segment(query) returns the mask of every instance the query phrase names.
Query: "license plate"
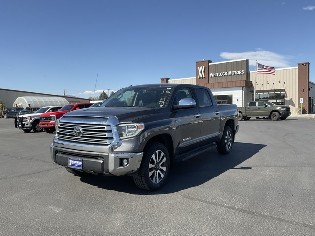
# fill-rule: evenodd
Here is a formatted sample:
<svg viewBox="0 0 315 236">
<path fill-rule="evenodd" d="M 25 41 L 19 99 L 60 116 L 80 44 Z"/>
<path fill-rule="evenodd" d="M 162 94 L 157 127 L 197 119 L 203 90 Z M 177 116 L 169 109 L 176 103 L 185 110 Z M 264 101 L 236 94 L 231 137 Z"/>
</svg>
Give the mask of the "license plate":
<svg viewBox="0 0 315 236">
<path fill-rule="evenodd" d="M 68 167 L 75 169 L 82 169 L 82 159 L 76 158 L 69 158 L 68 161 Z"/>
</svg>

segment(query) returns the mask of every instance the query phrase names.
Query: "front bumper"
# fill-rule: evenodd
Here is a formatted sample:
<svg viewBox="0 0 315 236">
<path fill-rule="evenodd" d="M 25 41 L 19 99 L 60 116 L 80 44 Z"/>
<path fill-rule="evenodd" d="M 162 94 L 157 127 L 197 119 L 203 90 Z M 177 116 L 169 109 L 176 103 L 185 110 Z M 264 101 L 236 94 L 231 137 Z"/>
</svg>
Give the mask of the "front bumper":
<svg viewBox="0 0 315 236">
<path fill-rule="evenodd" d="M 137 171 L 140 167 L 141 161 L 142 161 L 143 153 L 114 152 L 110 152 L 108 147 L 99 147 L 94 150 L 98 150 L 92 152 L 93 148 L 90 144 L 88 149 L 83 146 L 85 145 L 73 145 L 58 143 L 52 143 L 50 150 L 52 160 L 56 163 L 63 166 L 68 167 L 69 158 L 78 159 L 82 162 L 82 168 L 80 171 L 97 174 L 108 175 L 113 175 L 118 176 L 130 174 Z"/>
<path fill-rule="evenodd" d="M 32 129 L 32 122 L 26 122 L 24 121 L 20 123 L 19 122 L 18 127 L 21 129 Z"/>
<path fill-rule="evenodd" d="M 291 112 L 289 111 L 282 111 L 281 113 L 280 111 L 280 116 L 283 117 L 287 117 L 291 115 Z"/>
</svg>

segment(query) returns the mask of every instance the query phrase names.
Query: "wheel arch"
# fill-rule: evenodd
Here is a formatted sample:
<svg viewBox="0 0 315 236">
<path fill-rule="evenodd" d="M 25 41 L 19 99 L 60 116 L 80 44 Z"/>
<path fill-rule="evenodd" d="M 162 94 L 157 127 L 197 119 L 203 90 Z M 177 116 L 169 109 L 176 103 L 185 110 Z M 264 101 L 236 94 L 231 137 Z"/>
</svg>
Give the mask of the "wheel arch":
<svg viewBox="0 0 315 236">
<path fill-rule="evenodd" d="M 146 143 L 144 148 L 144 152 L 150 145 L 150 144 L 155 143 L 155 142 L 163 144 L 167 149 L 169 153 L 171 160 L 173 160 L 174 155 L 174 151 L 173 140 L 170 134 L 158 134 L 158 135 L 151 137 Z"/>
<path fill-rule="evenodd" d="M 235 122 L 233 119 L 230 119 L 225 122 L 225 126 L 224 125 L 223 130 L 226 125 L 227 127 L 228 126 L 233 130 L 234 134 L 236 133 Z"/>
<path fill-rule="evenodd" d="M 270 110 L 269 118 L 273 112 L 276 112 L 280 114 L 278 115 L 281 115 L 279 111 L 277 110 L 272 110 L 271 112 Z"/>
</svg>

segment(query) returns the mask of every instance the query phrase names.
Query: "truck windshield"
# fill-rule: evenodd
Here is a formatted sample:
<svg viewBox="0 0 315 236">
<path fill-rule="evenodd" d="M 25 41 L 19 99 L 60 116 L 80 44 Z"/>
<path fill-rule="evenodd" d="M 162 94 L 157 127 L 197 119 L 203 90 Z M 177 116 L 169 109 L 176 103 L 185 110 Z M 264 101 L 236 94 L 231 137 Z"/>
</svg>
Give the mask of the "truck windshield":
<svg viewBox="0 0 315 236">
<path fill-rule="evenodd" d="M 148 88 L 144 87 L 128 87 L 117 92 L 105 101 L 101 106 L 108 107 L 137 107 L 158 108 L 162 108 L 167 106 L 169 102 L 172 92 L 172 87 L 152 87 Z"/>
<path fill-rule="evenodd" d="M 34 112 L 37 113 L 44 113 L 50 108 L 48 107 L 43 107 L 41 108 Z"/>
<path fill-rule="evenodd" d="M 70 111 L 73 107 L 75 105 L 68 105 L 70 104 L 64 106 L 59 110 L 62 111 Z"/>
</svg>

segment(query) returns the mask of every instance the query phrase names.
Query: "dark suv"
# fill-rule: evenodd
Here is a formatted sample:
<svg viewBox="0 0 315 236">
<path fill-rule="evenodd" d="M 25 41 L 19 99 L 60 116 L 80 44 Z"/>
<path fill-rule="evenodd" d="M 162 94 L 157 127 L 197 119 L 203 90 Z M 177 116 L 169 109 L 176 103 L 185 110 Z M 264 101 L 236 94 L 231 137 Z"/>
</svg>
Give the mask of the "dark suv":
<svg viewBox="0 0 315 236">
<path fill-rule="evenodd" d="M 4 112 L 4 118 L 15 118 L 19 111 L 23 110 L 23 108 L 21 107 L 14 107 L 12 108 L 7 108 Z"/>
</svg>

